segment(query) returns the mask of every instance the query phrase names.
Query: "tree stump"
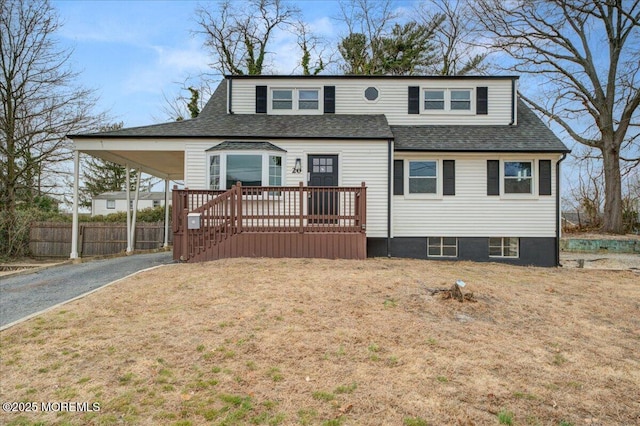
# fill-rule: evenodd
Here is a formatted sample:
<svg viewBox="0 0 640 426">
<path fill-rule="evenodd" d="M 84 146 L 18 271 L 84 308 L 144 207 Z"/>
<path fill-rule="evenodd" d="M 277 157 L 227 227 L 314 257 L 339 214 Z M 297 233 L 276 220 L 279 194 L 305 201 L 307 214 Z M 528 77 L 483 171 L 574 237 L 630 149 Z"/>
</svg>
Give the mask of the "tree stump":
<svg viewBox="0 0 640 426">
<path fill-rule="evenodd" d="M 450 297 L 455 299 L 459 301 L 459 302 L 463 302 L 464 301 L 464 297 L 460 288 L 457 284 L 454 283 L 450 289 Z"/>
</svg>

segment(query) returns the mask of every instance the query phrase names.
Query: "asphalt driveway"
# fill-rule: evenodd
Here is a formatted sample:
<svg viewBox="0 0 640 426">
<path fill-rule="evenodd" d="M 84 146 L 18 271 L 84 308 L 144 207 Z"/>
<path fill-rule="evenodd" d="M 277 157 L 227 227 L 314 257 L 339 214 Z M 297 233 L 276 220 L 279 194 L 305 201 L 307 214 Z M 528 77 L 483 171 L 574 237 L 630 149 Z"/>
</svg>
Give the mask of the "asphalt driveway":
<svg viewBox="0 0 640 426">
<path fill-rule="evenodd" d="M 158 265 L 173 263 L 171 251 L 147 254 L 141 254 L 130 256 L 91 261 L 79 264 L 66 264 L 27 274 L 0 278 L 0 328 L 4 326 L 18 320 L 93 290 L 138 271 Z"/>
</svg>

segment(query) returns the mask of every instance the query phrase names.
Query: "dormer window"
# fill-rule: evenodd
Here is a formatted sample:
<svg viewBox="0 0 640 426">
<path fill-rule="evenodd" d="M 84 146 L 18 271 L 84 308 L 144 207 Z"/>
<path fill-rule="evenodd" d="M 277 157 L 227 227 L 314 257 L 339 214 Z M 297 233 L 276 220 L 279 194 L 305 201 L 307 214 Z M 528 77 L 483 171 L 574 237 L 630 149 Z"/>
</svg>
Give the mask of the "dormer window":
<svg viewBox="0 0 640 426">
<path fill-rule="evenodd" d="M 472 108 L 472 89 L 426 89 L 423 91 L 424 101 L 424 112 L 431 112 L 440 111 L 445 112 L 471 112 Z"/>
<path fill-rule="evenodd" d="M 291 110 L 293 107 L 293 90 L 272 90 L 272 108 L 275 110 Z"/>
<path fill-rule="evenodd" d="M 300 110 L 317 110 L 319 105 L 318 94 L 318 90 L 299 90 L 298 93 L 299 94 L 298 105 Z"/>
<path fill-rule="evenodd" d="M 320 93 L 320 89 L 274 88 L 270 90 L 271 100 L 271 112 L 275 114 L 283 114 L 300 112 L 304 111 L 306 113 L 320 112 L 320 104 L 319 106 Z"/>
</svg>

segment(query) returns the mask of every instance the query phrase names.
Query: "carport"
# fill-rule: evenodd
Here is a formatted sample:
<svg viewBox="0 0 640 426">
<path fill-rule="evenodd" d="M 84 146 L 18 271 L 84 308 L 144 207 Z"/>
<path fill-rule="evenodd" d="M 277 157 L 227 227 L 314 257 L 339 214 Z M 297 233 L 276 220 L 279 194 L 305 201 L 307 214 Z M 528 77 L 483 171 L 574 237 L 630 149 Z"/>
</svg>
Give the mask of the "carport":
<svg viewBox="0 0 640 426">
<path fill-rule="evenodd" d="M 139 192 L 139 179 L 133 195 L 131 194 L 130 175 L 132 170 L 145 173 L 164 180 L 165 199 L 164 236 L 164 247 L 168 247 L 169 219 L 169 202 L 170 180 L 184 180 L 184 142 L 176 140 L 123 137 L 119 137 L 115 131 L 99 133 L 76 135 L 68 135 L 74 141 L 74 176 L 73 199 L 72 240 L 70 258 L 75 259 L 79 257 L 78 250 L 78 216 L 80 171 L 81 167 L 80 158 L 80 153 L 82 153 L 124 166 L 126 171 L 126 182 L 127 206 L 133 201 L 133 214 L 129 208 L 127 214 L 127 254 L 133 252 Z"/>
</svg>

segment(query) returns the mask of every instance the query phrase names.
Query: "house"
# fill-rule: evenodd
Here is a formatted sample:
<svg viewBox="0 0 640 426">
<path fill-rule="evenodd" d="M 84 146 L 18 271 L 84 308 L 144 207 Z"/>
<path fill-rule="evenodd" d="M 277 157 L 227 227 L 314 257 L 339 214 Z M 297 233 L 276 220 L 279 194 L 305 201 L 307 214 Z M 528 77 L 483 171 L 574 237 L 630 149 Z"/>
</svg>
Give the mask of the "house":
<svg viewBox="0 0 640 426">
<path fill-rule="evenodd" d="M 156 176 L 184 181 L 186 191 L 174 191 L 174 256 L 192 261 L 239 255 L 348 257 L 383 256 L 504 262 L 525 265 L 555 266 L 559 263 L 560 209 L 558 171 L 568 149 L 518 97 L 517 76 L 226 76 L 197 119 L 105 132 L 72 136 L 76 150 L 133 167 Z"/>
<path fill-rule="evenodd" d="M 110 191 L 92 197 L 91 208 L 91 216 L 106 215 L 118 212 L 125 212 L 127 209 L 127 195 L 126 191 Z M 164 192 L 155 191 L 149 192 L 139 192 L 138 204 L 137 209 L 153 208 L 165 205 L 165 196 Z M 129 205 L 132 210 L 134 200 L 130 200 Z"/>
</svg>

